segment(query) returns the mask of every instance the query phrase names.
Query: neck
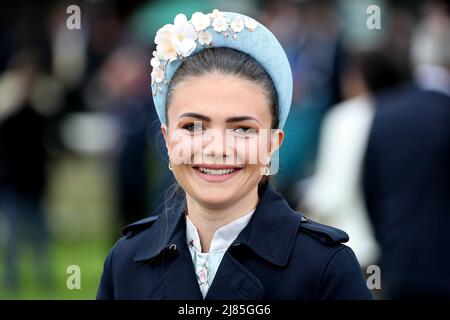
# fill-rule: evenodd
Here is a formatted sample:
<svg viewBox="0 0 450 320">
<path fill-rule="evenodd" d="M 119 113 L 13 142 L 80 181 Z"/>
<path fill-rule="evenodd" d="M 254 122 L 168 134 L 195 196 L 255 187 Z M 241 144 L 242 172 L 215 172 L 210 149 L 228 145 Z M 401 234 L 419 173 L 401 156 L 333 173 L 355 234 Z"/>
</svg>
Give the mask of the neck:
<svg viewBox="0 0 450 320">
<path fill-rule="evenodd" d="M 214 207 L 208 206 L 202 203 L 198 202 L 187 194 L 186 193 L 187 207 L 187 211 L 190 219 L 197 229 L 200 239 L 202 252 L 209 252 L 211 242 L 215 232 L 221 227 L 228 224 L 237 219 L 245 215 L 255 208 L 259 200 L 258 191 L 258 185 L 252 191 L 239 200 L 226 207 Z"/>
</svg>

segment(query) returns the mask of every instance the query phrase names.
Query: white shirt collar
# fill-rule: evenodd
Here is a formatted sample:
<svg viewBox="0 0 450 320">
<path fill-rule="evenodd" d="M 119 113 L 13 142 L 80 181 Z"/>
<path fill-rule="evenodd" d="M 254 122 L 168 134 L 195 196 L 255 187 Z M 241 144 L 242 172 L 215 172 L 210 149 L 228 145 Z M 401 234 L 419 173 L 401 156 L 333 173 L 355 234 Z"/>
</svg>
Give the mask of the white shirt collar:
<svg viewBox="0 0 450 320">
<path fill-rule="evenodd" d="M 223 226 L 216 230 L 212 239 L 209 252 L 225 251 L 237 237 L 242 230 L 243 230 L 250 220 L 256 208 L 251 211 L 245 215 L 235 220 L 228 224 Z M 202 252 L 201 247 L 199 235 L 197 229 L 190 219 L 188 215 L 186 215 L 186 230 L 187 242 L 195 249 L 199 252 Z"/>
</svg>

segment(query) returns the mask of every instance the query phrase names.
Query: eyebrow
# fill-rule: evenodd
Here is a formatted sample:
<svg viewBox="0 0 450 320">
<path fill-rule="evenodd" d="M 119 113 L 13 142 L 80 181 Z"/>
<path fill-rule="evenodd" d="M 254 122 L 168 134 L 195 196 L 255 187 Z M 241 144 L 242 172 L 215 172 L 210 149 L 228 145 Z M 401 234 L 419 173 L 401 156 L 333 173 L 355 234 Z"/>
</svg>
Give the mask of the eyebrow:
<svg viewBox="0 0 450 320">
<path fill-rule="evenodd" d="M 230 117 L 225 120 L 226 123 L 238 122 L 248 120 L 254 120 L 261 124 L 261 122 L 257 119 L 251 116 L 245 115 L 240 116 Z M 185 117 L 191 117 L 199 119 L 207 122 L 211 122 L 211 118 L 201 114 L 191 112 L 187 112 L 178 117 L 178 119 Z"/>
</svg>

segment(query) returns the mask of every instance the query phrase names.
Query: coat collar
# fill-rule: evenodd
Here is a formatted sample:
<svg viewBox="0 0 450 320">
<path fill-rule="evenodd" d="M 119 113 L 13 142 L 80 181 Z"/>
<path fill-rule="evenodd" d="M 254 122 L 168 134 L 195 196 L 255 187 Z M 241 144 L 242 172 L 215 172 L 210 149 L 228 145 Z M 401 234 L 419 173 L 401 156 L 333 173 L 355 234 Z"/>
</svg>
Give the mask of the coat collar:
<svg viewBox="0 0 450 320">
<path fill-rule="evenodd" d="M 251 219 L 230 247 L 238 245 L 246 245 L 259 256 L 272 263 L 279 266 L 286 266 L 300 226 L 302 216 L 290 208 L 286 201 L 278 192 L 274 190 L 270 183 L 266 183 L 258 189 L 260 200 Z M 186 247 L 186 238 L 185 229 L 186 223 L 184 215 L 187 203 L 183 200 L 176 205 L 173 210 L 166 210 L 155 222 L 146 235 L 134 258 L 135 261 L 144 261 L 155 257 L 166 250 L 184 251 Z"/>
</svg>

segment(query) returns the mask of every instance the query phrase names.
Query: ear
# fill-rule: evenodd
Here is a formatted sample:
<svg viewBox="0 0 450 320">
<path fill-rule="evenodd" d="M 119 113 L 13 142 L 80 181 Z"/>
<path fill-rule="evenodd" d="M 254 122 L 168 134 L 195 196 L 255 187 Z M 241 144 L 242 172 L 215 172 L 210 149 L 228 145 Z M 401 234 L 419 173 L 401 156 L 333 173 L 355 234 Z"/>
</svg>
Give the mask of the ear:
<svg viewBox="0 0 450 320">
<path fill-rule="evenodd" d="M 270 152 L 270 156 L 272 156 L 276 150 L 277 151 L 280 148 L 283 142 L 284 138 L 284 131 L 281 129 L 275 129 L 271 130 L 271 136 L 270 138 L 271 140 L 269 152 Z"/>
<path fill-rule="evenodd" d="M 165 142 L 167 150 L 169 148 L 168 145 L 168 129 L 166 124 L 164 123 L 162 123 L 161 125 L 161 129 Z"/>
</svg>

